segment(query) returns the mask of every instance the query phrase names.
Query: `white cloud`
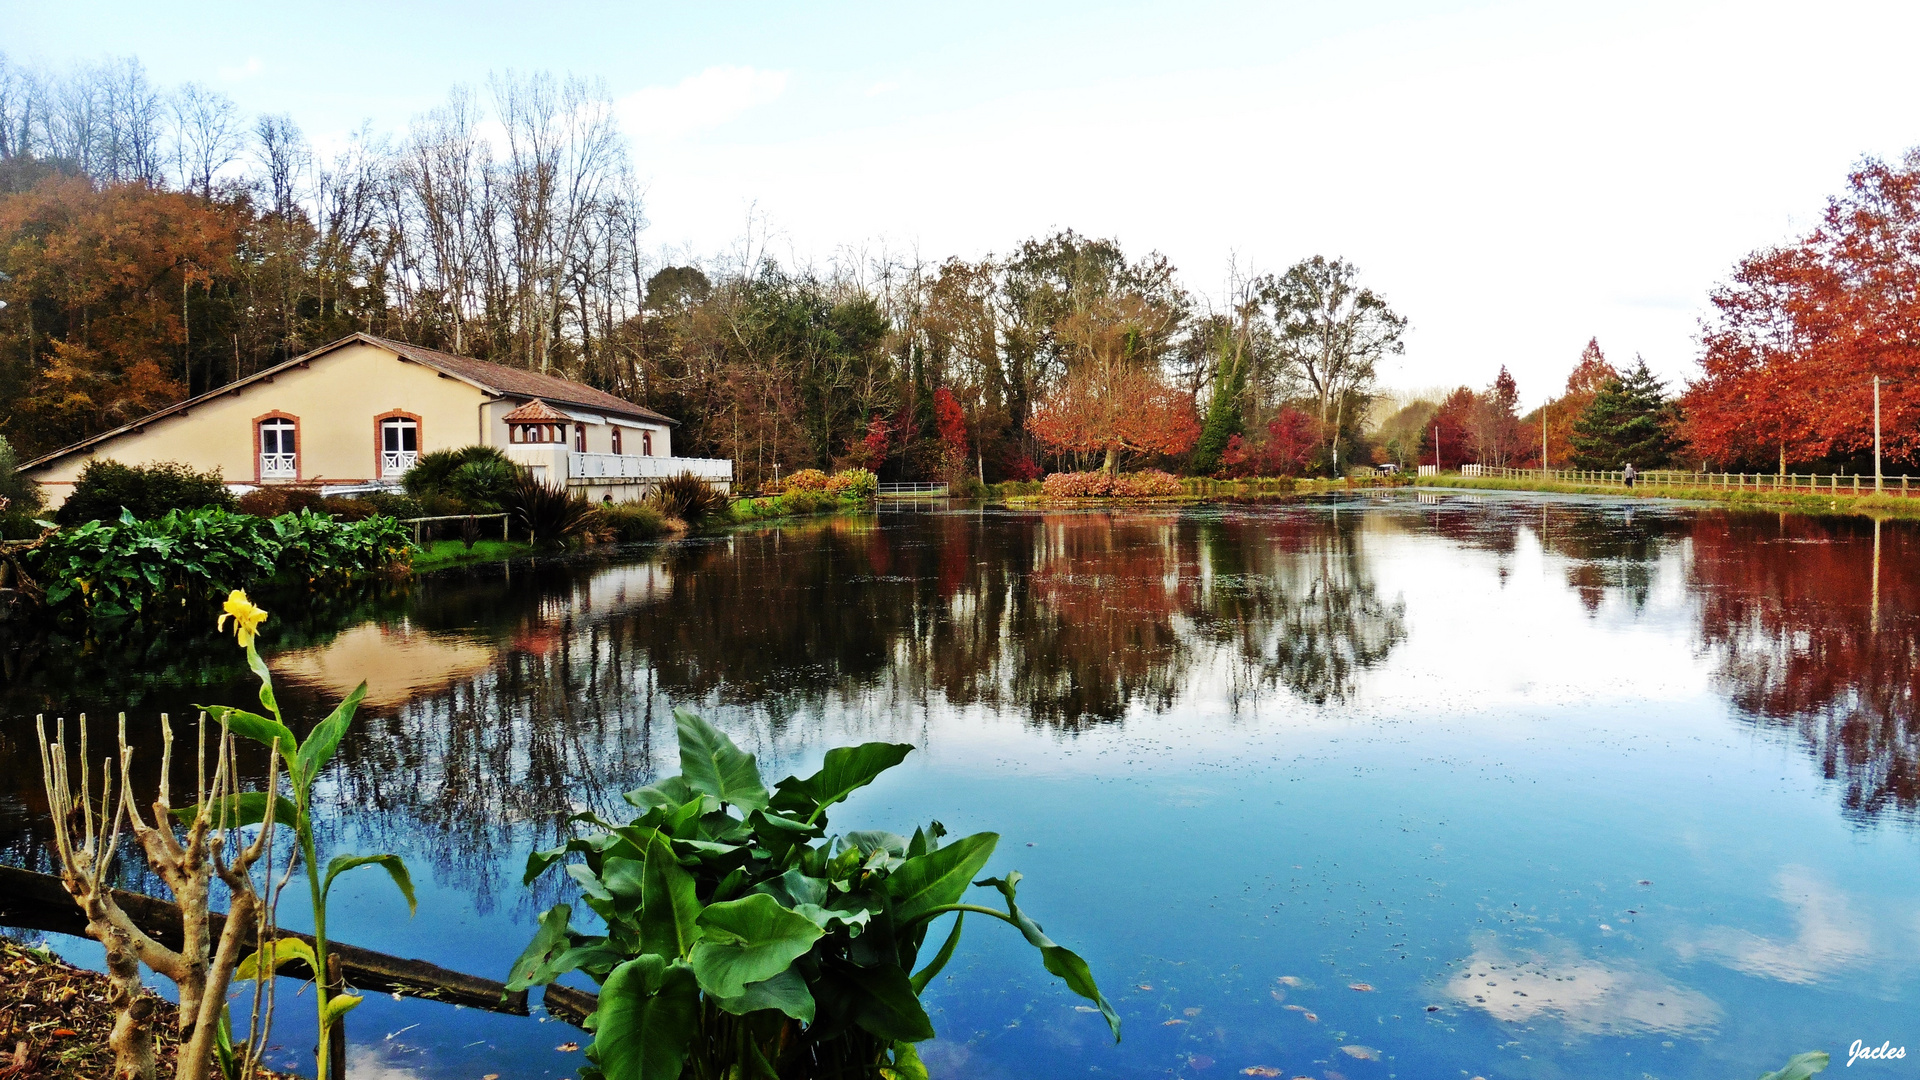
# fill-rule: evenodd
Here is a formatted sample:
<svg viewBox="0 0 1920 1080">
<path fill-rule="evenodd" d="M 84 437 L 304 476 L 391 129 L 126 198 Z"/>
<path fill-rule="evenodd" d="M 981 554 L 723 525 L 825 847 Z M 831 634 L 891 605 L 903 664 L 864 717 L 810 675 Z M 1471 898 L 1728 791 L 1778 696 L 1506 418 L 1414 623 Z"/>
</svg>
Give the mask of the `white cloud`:
<svg viewBox="0 0 1920 1080">
<path fill-rule="evenodd" d="M 866 97 L 876 97 L 896 91 L 901 87 L 897 81 L 881 81 L 873 84 L 865 91 Z"/>
<path fill-rule="evenodd" d="M 1743 929 L 1721 926 L 1708 928 L 1696 943 L 1683 943 L 1679 951 L 1685 956 L 1696 950 L 1742 973 L 1797 984 L 1812 984 L 1836 976 L 1841 970 L 1873 960 L 1875 952 L 1867 924 L 1853 913 L 1846 895 L 1814 877 L 1805 867 L 1787 867 L 1776 879 L 1776 896 L 1792 910 L 1798 932 L 1791 938 L 1764 937 Z"/>
<path fill-rule="evenodd" d="M 668 140 L 721 126 L 750 109 L 770 103 L 785 93 L 788 73 L 735 66 L 713 66 L 670 87 L 647 87 L 621 99 L 616 105 L 625 131 L 635 137 Z"/>
<path fill-rule="evenodd" d="M 261 60 L 256 57 L 250 57 L 242 63 L 234 66 L 224 66 L 218 69 L 219 76 L 223 81 L 234 82 L 246 80 L 261 74 L 264 70 L 264 66 Z"/>
</svg>

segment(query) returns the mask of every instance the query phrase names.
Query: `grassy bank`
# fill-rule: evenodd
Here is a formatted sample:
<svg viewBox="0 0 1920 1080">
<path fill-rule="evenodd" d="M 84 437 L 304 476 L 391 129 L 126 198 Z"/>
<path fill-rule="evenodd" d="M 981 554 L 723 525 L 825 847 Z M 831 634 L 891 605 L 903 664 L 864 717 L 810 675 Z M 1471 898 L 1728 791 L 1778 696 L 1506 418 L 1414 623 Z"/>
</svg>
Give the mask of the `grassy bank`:
<svg viewBox="0 0 1920 1080">
<path fill-rule="evenodd" d="M 1421 477 L 1419 486 L 1472 490 L 1521 491 L 1584 495 L 1603 495 L 1649 501 L 1693 501 L 1719 503 L 1733 508 L 1813 514 L 1848 514 L 1875 517 L 1920 518 L 1920 498 L 1906 498 L 1896 495 L 1776 491 L 1706 487 L 1668 487 L 1627 489 L 1618 484 L 1588 484 L 1522 479 L 1469 478 L 1445 475 Z"/>
<path fill-rule="evenodd" d="M 1046 496 L 1039 481 L 1013 481 L 989 486 L 989 499 L 1017 507 L 1109 505 L 1184 505 L 1236 499 L 1257 499 L 1281 496 L 1305 496 L 1410 486 L 1410 480 L 1372 477 L 1364 478 L 1302 478 L 1282 477 L 1223 480 L 1201 477 L 1185 477 L 1180 480 L 1182 491 L 1177 495 L 1127 498 L 1054 498 Z"/>
<path fill-rule="evenodd" d="M 735 524 L 755 523 L 788 518 L 830 514 L 871 512 L 875 506 L 874 499 L 851 496 L 835 496 L 809 490 L 793 490 L 774 496 L 743 498 L 733 501 L 730 510 L 730 521 Z"/>
<path fill-rule="evenodd" d="M 469 548 L 461 540 L 440 540 L 430 542 L 413 554 L 412 569 L 416 572 L 441 569 L 453 566 L 475 563 L 502 561 L 531 553 L 533 549 L 532 545 L 519 541 L 479 540 Z"/>
</svg>

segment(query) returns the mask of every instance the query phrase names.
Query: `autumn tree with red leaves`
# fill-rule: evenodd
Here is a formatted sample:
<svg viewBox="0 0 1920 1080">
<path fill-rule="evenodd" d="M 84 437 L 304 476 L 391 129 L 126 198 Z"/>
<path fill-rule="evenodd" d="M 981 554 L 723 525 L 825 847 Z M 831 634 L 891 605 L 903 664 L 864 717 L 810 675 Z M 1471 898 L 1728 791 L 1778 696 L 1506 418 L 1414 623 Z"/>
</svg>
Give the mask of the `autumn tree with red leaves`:
<svg viewBox="0 0 1920 1080">
<path fill-rule="evenodd" d="M 1447 397 L 1429 423 L 1421 441 L 1420 464 L 1438 464 L 1443 471 L 1457 469 L 1463 464 L 1477 461 L 1471 442 L 1475 416 L 1480 407 L 1478 396 L 1469 388 L 1460 386 Z"/>
<path fill-rule="evenodd" d="M 1783 473 L 1791 462 L 1864 457 L 1873 449 L 1873 379 L 1880 376 L 1885 458 L 1898 462 L 1920 462 L 1920 150 L 1913 149 L 1898 164 L 1869 160 L 1849 175 L 1847 192 L 1830 200 L 1820 227 L 1794 243 L 1750 254 L 1712 295 L 1715 312 L 1703 331 L 1702 377 L 1684 395 L 1685 435 L 1699 453 L 1725 464 L 1773 464 Z"/>
<path fill-rule="evenodd" d="M 1116 471 L 1122 454 L 1183 454 L 1198 438 L 1199 424 L 1192 399 L 1169 385 L 1159 374 L 1138 367 L 1119 365 L 1108 367 L 1094 366 L 1070 375 L 1034 409 L 1027 422 L 1028 431 L 1053 452 L 1103 456 L 1101 468 L 1110 475 Z"/>
</svg>

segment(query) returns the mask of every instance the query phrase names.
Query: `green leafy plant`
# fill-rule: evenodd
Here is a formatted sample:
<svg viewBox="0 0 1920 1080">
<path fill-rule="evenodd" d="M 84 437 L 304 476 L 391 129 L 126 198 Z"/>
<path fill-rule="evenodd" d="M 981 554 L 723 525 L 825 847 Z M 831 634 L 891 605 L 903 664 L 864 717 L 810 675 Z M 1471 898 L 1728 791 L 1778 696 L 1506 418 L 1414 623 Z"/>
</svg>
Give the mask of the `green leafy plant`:
<svg viewBox="0 0 1920 1080">
<path fill-rule="evenodd" d="M 474 500 L 492 505 L 503 505 L 510 488 L 513 475 L 522 471 L 499 448 L 473 445 L 465 447 L 433 451 L 420 455 L 402 479 L 404 491 L 418 499 L 433 496 L 447 496 Z"/>
<path fill-rule="evenodd" d="M 1824 1071 L 1830 1064 L 1830 1056 L 1824 1050 L 1795 1055 L 1782 1069 L 1764 1074 L 1757 1080 L 1805 1080 Z"/>
<path fill-rule="evenodd" d="M 604 504 L 599 509 L 601 524 L 618 542 L 630 542 L 650 540 L 664 535 L 669 531 L 663 514 L 653 506 L 638 502 Z"/>
<path fill-rule="evenodd" d="M 1052 941 L 1016 903 L 1019 873 L 976 881 L 999 837 L 984 832 L 942 844 L 945 830 L 937 821 L 907 837 L 883 831 L 827 837 L 827 811 L 904 759 L 912 746 L 877 742 L 830 750 L 819 772 L 766 787 L 754 758 L 698 716 L 676 709 L 681 774 L 624 796 L 641 814 L 622 826 L 585 813 L 574 818 L 597 829 L 528 859 L 526 883 L 575 854 L 565 867 L 605 930 L 590 933 L 573 927 L 571 905 L 559 904 L 541 915 L 537 934 L 510 971 L 510 989 L 546 984 L 577 970 L 601 984 L 597 1007 L 585 1023 L 595 1034 L 584 1076 L 618 1080 L 719 1080 L 723 1078 L 926 1077 L 914 1045 L 935 1035 L 919 996 L 954 954 L 967 913 L 1012 924 L 1040 952 L 1045 968 L 1098 1007 L 1118 1042 L 1121 1023 L 1080 956 Z M 953 924 L 931 961 L 920 962 L 929 927 L 949 914 Z M 998 892 L 1006 909 L 960 902 L 970 884 Z"/>
<path fill-rule="evenodd" d="M 696 525 L 709 518 L 725 513 L 730 504 L 728 497 L 712 484 L 689 473 L 683 473 L 677 476 L 665 478 L 657 483 L 647 501 L 664 516 L 679 519 L 691 525 Z"/>
<path fill-rule="evenodd" d="M 111 459 L 98 459 L 85 465 L 75 482 L 73 490 L 55 513 L 57 523 L 71 526 L 94 520 L 115 521 L 126 511 L 139 520 L 153 520 L 175 510 L 185 511 L 211 507 L 229 511 L 236 509 L 237 501 L 218 472 L 200 473 L 181 463 L 165 462 L 133 467 Z"/>
<path fill-rule="evenodd" d="M 269 519 L 211 508 L 170 513 L 144 522 L 127 509 L 113 522 L 95 520 L 56 532 L 31 553 L 31 572 L 45 586 L 47 604 L 100 617 L 120 616 L 153 610 L 162 601 L 181 600 L 196 613 L 229 591 L 275 580 L 347 579 L 404 564 L 411 549 L 406 530 L 393 519 L 377 515 L 351 524 L 311 510 Z"/>
<path fill-rule="evenodd" d="M 527 470 L 518 470 L 503 504 L 512 517 L 513 523 L 524 532 L 531 543 L 543 547 L 559 547 L 582 535 L 594 525 L 596 511 L 585 499 L 563 488 L 550 485 Z"/>
<path fill-rule="evenodd" d="M 406 899 L 411 914 L 417 905 L 407 865 L 395 854 L 335 855 L 322 870 L 316 843 L 312 807 L 313 785 L 342 742 L 367 688 L 364 681 L 303 739 L 297 741 L 279 709 L 270 674 L 253 642 L 268 613 L 252 604 L 244 592 L 235 590 L 226 601 L 220 624 L 232 618 L 237 639 L 260 683 L 259 700 L 267 715 L 221 705 L 197 706 L 233 733 L 263 743 L 284 762 L 292 798 L 287 799 L 273 789 L 262 795 L 247 793 L 229 797 L 241 820 L 263 821 L 271 804 L 275 822 L 295 831 L 297 856 L 307 879 L 314 924 L 312 946 L 297 939 L 278 939 L 240 965 L 236 979 L 259 978 L 296 959 L 303 960 L 315 974 L 314 988 L 318 1022 L 317 1077 L 327 1080 L 330 1074 L 329 1033 L 362 999 L 335 986 L 329 978 L 327 921 L 329 893 L 339 875 L 362 866 L 375 865 L 384 869 Z"/>
</svg>

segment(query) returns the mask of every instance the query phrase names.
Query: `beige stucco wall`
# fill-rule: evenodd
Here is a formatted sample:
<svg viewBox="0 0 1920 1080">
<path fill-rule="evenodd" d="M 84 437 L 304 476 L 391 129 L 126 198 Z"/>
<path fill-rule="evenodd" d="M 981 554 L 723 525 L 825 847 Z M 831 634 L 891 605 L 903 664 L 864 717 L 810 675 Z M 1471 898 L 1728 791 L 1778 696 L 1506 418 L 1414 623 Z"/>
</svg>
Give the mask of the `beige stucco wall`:
<svg viewBox="0 0 1920 1080">
<path fill-rule="evenodd" d="M 134 465 L 177 460 L 202 471 L 217 469 L 230 483 L 251 484 L 257 480 L 257 420 L 274 413 L 297 420 L 298 483 L 353 483 L 379 478 L 377 417 L 399 410 L 420 417 L 420 452 L 471 445 L 488 433 L 481 410 L 490 400 L 478 388 L 370 345 L 356 343 L 246 386 L 54 462 L 29 474 L 42 484 L 49 503 L 58 506 L 87 461 L 108 458 Z"/>
</svg>

